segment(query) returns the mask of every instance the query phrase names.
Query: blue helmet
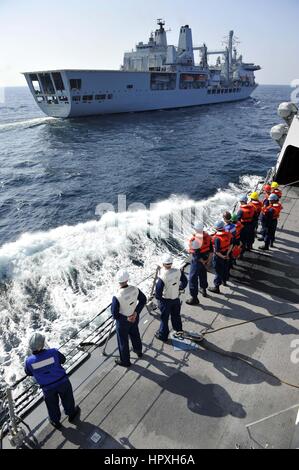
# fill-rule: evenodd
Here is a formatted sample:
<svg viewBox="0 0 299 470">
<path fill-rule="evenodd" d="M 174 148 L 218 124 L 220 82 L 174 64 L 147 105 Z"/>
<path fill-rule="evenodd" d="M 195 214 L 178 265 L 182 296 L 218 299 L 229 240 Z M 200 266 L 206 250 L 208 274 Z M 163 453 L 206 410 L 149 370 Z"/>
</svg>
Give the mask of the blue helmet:
<svg viewBox="0 0 299 470">
<path fill-rule="evenodd" d="M 222 221 L 218 221 L 215 225 L 215 229 L 220 230 L 220 231 L 225 229 L 225 223 Z"/>
<path fill-rule="evenodd" d="M 244 194 L 244 196 L 243 194 L 240 198 L 240 202 L 245 203 L 247 204 L 248 200 L 248 196 Z"/>
<path fill-rule="evenodd" d="M 279 197 L 275 194 L 271 194 L 269 198 L 269 201 L 272 202 L 277 202 L 279 201 Z"/>
</svg>

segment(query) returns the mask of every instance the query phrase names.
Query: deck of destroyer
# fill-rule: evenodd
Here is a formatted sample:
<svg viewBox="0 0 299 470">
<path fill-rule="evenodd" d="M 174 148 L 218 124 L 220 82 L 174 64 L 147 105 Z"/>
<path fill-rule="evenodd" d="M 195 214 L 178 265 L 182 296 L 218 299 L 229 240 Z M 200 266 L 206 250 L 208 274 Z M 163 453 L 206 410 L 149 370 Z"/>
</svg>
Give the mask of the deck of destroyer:
<svg viewBox="0 0 299 470">
<path fill-rule="evenodd" d="M 189 307 L 184 302 L 182 310 L 185 330 L 199 332 L 208 329 L 204 342 L 197 347 L 187 350 L 176 350 L 171 342 L 164 344 L 153 338 L 158 326 L 157 311 L 151 316 L 144 310 L 140 323 L 145 351 L 144 358 L 139 360 L 132 354 L 133 364 L 129 371 L 115 366 L 113 357 L 103 358 L 100 347 L 94 350 L 90 359 L 71 376 L 77 402 L 82 409 L 80 419 L 73 425 L 64 418 L 62 431 L 56 431 L 48 424 L 44 403 L 36 408 L 25 420 L 32 426 L 41 448 L 95 448 L 122 449 L 145 448 L 149 449 L 244 448 L 286 448 L 299 446 L 298 418 L 299 404 L 299 355 L 295 349 L 299 342 L 299 188 L 284 189 L 283 211 L 277 236 L 276 248 L 267 255 L 256 250 L 248 255 L 245 262 L 239 264 L 227 288 L 222 288 L 224 295 L 201 299 L 200 307 Z M 116 340 L 113 336 L 108 345 L 107 352 L 117 355 Z M 208 277 L 212 284 L 212 275 Z"/>
</svg>

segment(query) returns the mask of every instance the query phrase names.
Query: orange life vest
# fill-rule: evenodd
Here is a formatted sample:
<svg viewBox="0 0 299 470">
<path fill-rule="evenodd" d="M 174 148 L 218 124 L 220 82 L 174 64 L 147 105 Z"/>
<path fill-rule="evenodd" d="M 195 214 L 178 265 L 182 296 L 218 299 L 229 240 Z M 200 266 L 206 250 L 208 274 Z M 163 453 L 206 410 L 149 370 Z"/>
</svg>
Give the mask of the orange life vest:
<svg viewBox="0 0 299 470">
<path fill-rule="evenodd" d="M 255 210 L 253 206 L 248 204 L 247 205 L 241 206 L 242 213 L 242 218 L 241 220 L 242 224 L 247 223 L 251 223 L 253 220 L 255 214 Z"/>
<path fill-rule="evenodd" d="M 237 241 L 240 240 L 241 234 L 241 232 L 244 227 L 240 221 L 239 221 L 235 224 L 236 228 L 236 234 L 235 238 Z"/>
<path fill-rule="evenodd" d="M 220 240 L 220 252 L 222 253 L 226 253 L 229 249 L 232 244 L 233 235 L 229 232 L 223 232 L 218 232 L 212 237 L 213 245 L 215 245 L 215 240 L 218 239 Z"/>
<path fill-rule="evenodd" d="M 239 258 L 241 254 L 241 246 L 235 246 L 232 251 L 232 254 L 233 258 L 238 259 L 239 259 Z"/>
<path fill-rule="evenodd" d="M 252 201 L 248 204 L 251 205 L 255 210 L 255 212 L 258 217 L 260 215 L 262 210 L 263 204 L 261 201 Z"/>
<path fill-rule="evenodd" d="M 273 204 L 268 206 L 269 207 L 264 207 L 262 211 L 266 217 L 271 208 L 272 209 L 274 210 L 273 219 L 275 220 L 279 219 L 281 211 L 282 211 L 283 207 L 281 204 L 282 203 L 277 203 Z"/>
<path fill-rule="evenodd" d="M 189 253 L 192 254 L 197 253 L 195 252 L 199 250 L 202 254 L 208 253 L 210 250 L 211 240 L 212 240 L 210 236 L 205 232 L 203 232 L 203 235 L 196 234 L 190 239 L 189 244 Z M 198 243 L 198 249 L 194 249 L 193 245 L 191 244 L 195 241 L 199 242 Z"/>
</svg>

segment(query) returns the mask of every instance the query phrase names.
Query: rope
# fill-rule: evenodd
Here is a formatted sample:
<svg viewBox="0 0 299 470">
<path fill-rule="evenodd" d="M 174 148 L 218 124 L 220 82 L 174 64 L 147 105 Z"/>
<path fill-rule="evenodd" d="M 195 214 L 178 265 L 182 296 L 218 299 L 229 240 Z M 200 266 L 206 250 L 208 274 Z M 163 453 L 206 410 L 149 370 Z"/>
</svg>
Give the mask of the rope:
<svg viewBox="0 0 299 470">
<path fill-rule="evenodd" d="M 280 383 L 288 386 L 292 388 L 299 389 L 299 385 L 291 383 L 285 380 L 281 379 L 277 376 L 276 375 L 253 364 L 248 360 L 238 355 L 238 353 L 232 353 L 221 351 L 221 352 L 216 349 L 212 348 L 210 344 L 205 344 L 207 343 L 203 342 L 202 345 L 205 349 L 215 353 L 222 356 L 227 357 L 238 360 L 246 364 L 252 368 L 279 381 Z"/>
<path fill-rule="evenodd" d="M 202 334 L 206 335 L 211 334 L 217 333 L 224 330 L 242 326 L 247 324 L 254 323 L 265 320 L 270 319 L 281 317 L 292 314 L 293 313 L 297 313 L 299 309 L 292 311 L 280 314 L 271 315 L 263 317 L 258 317 L 254 319 L 233 324 L 227 325 L 218 329 L 210 331 L 205 330 Z"/>
<path fill-rule="evenodd" d="M 293 388 L 299 389 L 299 385 L 291 383 L 285 380 L 279 378 L 279 377 L 272 373 L 252 364 L 251 362 L 238 354 L 233 352 L 231 353 L 217 350 L 217 347 L 213 348 L 210 343 L 203 342 L 202 345 L 205 349 L 220 355 L 241 361 L 241 362 L 245 363 L 252 368 L 256 370 L 274 378 L 283 384 Z M 298 309 L 292 311 L 280 314 L 272 315 L 265 317 L 261 318 L 259 317 L 251 320 L 232 324 L 212 331 L 205 331 L 201 333 L 205 336 L 229 329 L 239 327 L 247 324 L 254 323 L 265 320 L 281 317 L 295 313 L 299 313 Z"/>
</svg>

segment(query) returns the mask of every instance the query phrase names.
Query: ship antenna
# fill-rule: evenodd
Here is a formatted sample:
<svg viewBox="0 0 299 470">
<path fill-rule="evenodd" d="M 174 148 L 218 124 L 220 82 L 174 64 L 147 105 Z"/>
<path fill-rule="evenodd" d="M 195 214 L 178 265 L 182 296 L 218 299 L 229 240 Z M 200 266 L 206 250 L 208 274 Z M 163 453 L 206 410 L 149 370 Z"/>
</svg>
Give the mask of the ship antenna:
<svg viewBox="0 0 299 470">
<path fill-rule="evenodd" d="M 160 25 L 160 30 L 164 30 L 164 27 L 166 23 L 162 18 L 158 18 L 160 19 L 157 19 L 157 23 L 159 27 Z"/>
</svg>

